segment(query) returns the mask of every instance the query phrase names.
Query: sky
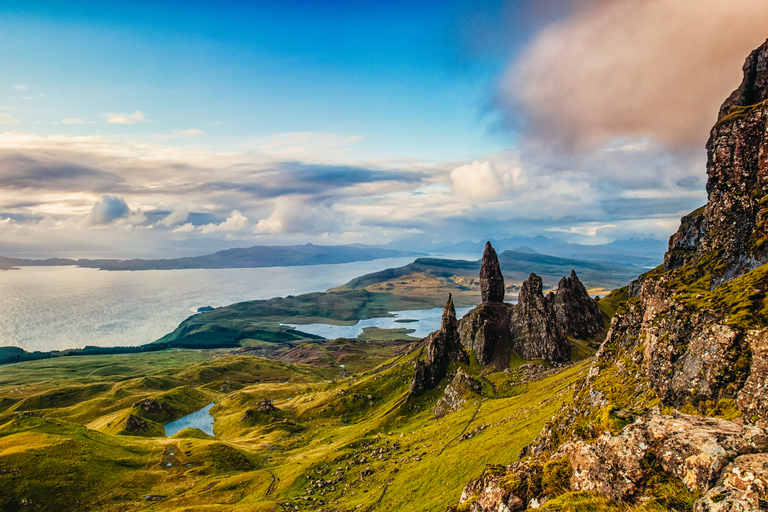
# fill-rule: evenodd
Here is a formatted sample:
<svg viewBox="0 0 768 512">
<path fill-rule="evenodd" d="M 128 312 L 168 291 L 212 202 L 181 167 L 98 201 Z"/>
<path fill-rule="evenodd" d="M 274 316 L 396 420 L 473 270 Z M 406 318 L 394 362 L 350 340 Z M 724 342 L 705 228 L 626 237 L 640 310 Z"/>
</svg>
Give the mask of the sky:
<svg viewBox="0 0 768 512">
<path fill-rule="evenodd" d="M 544 236 L 591 244 L 631 238 L 664 240 L 676 229 L 680 217 L 706 202 L 706 141 L 720 105 L 741 80 L 741 67 L 748 54 L 768 37 L 768 4 L 762 0 L 603 0 L 279 1 L 30 2 L 0 1 L 0 255 L 32 257 L 174 257 L 254 245 L 359 243 L 408 247 L 515 236 Z"/>
</svg>

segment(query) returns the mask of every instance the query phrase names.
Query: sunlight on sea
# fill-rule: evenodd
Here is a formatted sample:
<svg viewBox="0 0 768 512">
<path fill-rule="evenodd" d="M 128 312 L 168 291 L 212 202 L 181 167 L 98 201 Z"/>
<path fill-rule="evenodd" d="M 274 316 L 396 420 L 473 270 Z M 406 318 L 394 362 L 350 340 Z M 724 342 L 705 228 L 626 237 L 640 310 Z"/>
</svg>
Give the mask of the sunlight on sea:
<svg viewBox="0 0 768 512">
<path fill-rule="evenodd" d="M 110 272 L 76 267 L 23 267 L 19 270 L 0 271 L 0 346 L 18 346 L 29 351 L 45 351 L 88 346 L 136 346 L 154 341 L 176 328 L 179 323 L 204 306 L 218 307 L 241 301 L 299 294 L 325 290 L 365 274 L 410 263 L 414 258 L 387 258 L 373 261 L 328 265 L 239 269 L 200 269 Z"/>
</svg>

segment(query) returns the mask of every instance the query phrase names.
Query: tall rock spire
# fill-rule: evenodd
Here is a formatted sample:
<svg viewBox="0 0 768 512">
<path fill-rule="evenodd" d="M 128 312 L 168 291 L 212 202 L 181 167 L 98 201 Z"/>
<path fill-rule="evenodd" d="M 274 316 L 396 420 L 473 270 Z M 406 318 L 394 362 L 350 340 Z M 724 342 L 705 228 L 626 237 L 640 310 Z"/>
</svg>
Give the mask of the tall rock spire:
<svg viewBox="0 0 768 512">
<path fill-rule="evenodd" d="M 490 242 L 486 242 L 479 276 L 480 280 L 482 302 L 486 303 L 503 302 L 505 294 L 504 280 L 500 268 L 497 255 Z"/>
</svg>

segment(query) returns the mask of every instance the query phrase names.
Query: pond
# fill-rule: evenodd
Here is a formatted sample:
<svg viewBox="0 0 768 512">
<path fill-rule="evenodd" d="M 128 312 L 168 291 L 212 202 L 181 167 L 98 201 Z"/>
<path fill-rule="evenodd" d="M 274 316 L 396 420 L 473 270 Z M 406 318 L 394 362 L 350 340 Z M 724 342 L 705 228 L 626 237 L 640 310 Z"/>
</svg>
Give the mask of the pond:
<svg viewBox="0 0 768 512">
<path fill-rule="evenodd" d="M 209 412 L 215 403 L 211 403 L 203 408 L 179 419 L 164 425 L 166 436 L 170 437 L 182 430 L 188 428 L 196 428 L 211 436 L 214 436 L 213 428 L 214 420 Z"/>
</svg>

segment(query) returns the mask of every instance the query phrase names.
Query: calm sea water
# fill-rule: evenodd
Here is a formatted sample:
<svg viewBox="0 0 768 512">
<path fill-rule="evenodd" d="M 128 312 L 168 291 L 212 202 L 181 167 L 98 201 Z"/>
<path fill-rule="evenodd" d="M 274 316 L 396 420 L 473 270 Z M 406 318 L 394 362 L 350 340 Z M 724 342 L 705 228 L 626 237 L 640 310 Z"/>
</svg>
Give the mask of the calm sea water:
<svg viewBox="0 0 768 512">
<path fill-rule="evenodd" d="M 240 301 L 323 291 L 365 274 L 410 263 L 414 258 L 390 258 L 371 261 L 329 265 L 240 269 L 203 269 L 111 272 L 72 267 L 23 267 L 19 270 L 0 271 L 0 346 L 17 346 L 30 351 L 45 351 L 88 346 L 136 346 L 154 341 L 174 329 L 201 306 L 219 307 Z"/>
</svg>

